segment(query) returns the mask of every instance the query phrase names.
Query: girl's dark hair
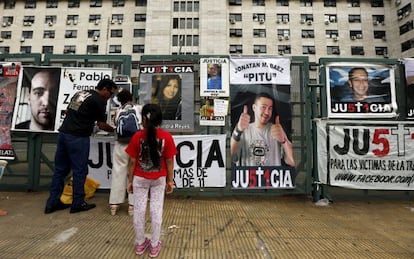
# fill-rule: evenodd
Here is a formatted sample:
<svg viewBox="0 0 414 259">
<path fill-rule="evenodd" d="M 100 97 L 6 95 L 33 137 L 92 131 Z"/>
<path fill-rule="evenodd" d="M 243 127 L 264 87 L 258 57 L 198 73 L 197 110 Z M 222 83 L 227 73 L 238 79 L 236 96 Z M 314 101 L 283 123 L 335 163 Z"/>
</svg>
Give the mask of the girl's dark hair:
<svg viewBox="0 0 414 259">
<path fill-rule="evenodd" d="M 145 104 L 142 109 L 142 117 L 144 122 L 144 126 L 147 131 L 147 141 L 149 146 L 151 159 L 152 162 L 155 167 L 160 167 L 160 155 L 158 152 L 158 146 L 156 135 L 156 127 L 160 126 L 162 122 L 162 113 L 159 105 L 155 104 Z"/>
<path fill-rule="evenodd" d="M 133 97 L 130 91 L 126 89 L 122 89 L 117 95 L 117 98 L 119 102 L 123 105 L 128 102 L 131 102 L 133 99 Z"/>
</svg>

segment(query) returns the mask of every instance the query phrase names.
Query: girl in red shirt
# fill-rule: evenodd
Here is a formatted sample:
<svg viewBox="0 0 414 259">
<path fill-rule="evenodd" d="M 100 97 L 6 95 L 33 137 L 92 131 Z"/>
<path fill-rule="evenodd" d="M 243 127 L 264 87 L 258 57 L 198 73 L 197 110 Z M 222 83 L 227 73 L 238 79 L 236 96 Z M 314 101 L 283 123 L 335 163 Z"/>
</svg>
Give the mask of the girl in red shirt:
<svg viewBox="0 0 414 259">
<path fill-rule="evenodd" d="M 129 176 L 128 191 L 134 193 L 134 207 L 133 222 L 135 233 L 135 254 L 142 255 L 148 247 L 150 248 L 149 257 L 157 257 L 161 249 L 161 243 L 160 239 L 164 198 L 164 194 L 173 193 L 174 184 L 173 177 L 174 157 L 177 152 L 174 141 L 170 133 L 160 128 L 162 121 L 162 115 L 160 107 L 155 104 L 146 104 L 142 109 L 142 123 L 144 130 L 137 132 L 132 138 L 125 151 L 130 156 L 129 169 Z M 148 195 L 150 191 L 150 204 L 151 226 L 152 234 L 150 240 L 145 237 L 145 219 Z"/>
</svg>

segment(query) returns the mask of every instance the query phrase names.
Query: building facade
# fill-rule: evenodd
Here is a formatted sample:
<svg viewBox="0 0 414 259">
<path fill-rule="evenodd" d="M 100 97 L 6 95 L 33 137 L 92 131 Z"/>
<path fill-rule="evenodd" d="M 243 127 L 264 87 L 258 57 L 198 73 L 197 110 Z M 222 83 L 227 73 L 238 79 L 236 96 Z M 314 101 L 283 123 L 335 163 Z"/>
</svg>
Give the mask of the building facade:
<svg viewBox="0 0 414 259">
<path fill-rule="evenodd" d="M 311 65 L 315 65 L 321 57 L 391 58 L 414 57 L 414 47 L 413 4 L 412 0 L 211 0 L 202 1 L 182 0 L 137 0 L 133 1 L 115 0 L 70 0 L 66 1 L 50 0 L 4 0 L 0 6 L 1 19 L 0 36 L 0 53 L 42 53 L 65 54 L 114 54 L 131 55 L 133 62 L 133 69 L 137 69 L 141 55 L 271 55 L 308 56 Z"/>
</svg>

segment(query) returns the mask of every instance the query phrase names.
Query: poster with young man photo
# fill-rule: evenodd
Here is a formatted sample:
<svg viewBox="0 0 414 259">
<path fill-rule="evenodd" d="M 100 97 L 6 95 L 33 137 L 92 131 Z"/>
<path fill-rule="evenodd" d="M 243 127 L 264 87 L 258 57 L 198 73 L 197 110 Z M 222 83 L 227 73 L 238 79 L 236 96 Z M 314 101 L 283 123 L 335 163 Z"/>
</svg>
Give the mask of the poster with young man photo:
<svg viewBox="0 0 414 259">
<path fill-rule="evenodd" d="M 396 106 L 395 86 L 394 69 L 391 65 L 354 62 L 335 62 L 326 64 L 326 81 L 328 117 L 335 118 L 361 118 L 361 114 L 373 117 L 382 117 L 387 118 L 396 116 L 397 104 Z"/>
<path fill-rule="evenodd" d="M 231 129 L 230 150 L 232 162 L 232 188 L 261 189 L 279 188 L 290 189 L 295 188 L 295 160 L 293 154 L 293 145 L 291 136 L 292 128 L 292 119 L 290 99 L 290 60 L 286 58 L 232 58 L 230 62 Z"/>
</svg>

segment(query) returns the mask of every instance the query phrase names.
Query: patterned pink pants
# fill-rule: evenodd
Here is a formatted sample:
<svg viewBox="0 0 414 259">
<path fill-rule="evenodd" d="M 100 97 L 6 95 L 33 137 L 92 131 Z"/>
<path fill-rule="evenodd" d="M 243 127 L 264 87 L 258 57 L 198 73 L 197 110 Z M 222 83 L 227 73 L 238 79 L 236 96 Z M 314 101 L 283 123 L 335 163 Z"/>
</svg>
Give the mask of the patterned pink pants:
<svg viewBox="0 0 414 259">
<path fill-rule="evenodd" d="M 160 239 L 162 220 L 166 181 L 166 177 L 161 177 L 157 179 L 148 179 L 134 175 L 133 183 L 134 205 L 133 223 L 135 232 L 135 244 L 142 244 L 145 240 L 145 221 L 148 196 L 150 194 L 150 206 L 151 228 L 151 242 L 152 246 L 157 246 Z"/>
</svg>

